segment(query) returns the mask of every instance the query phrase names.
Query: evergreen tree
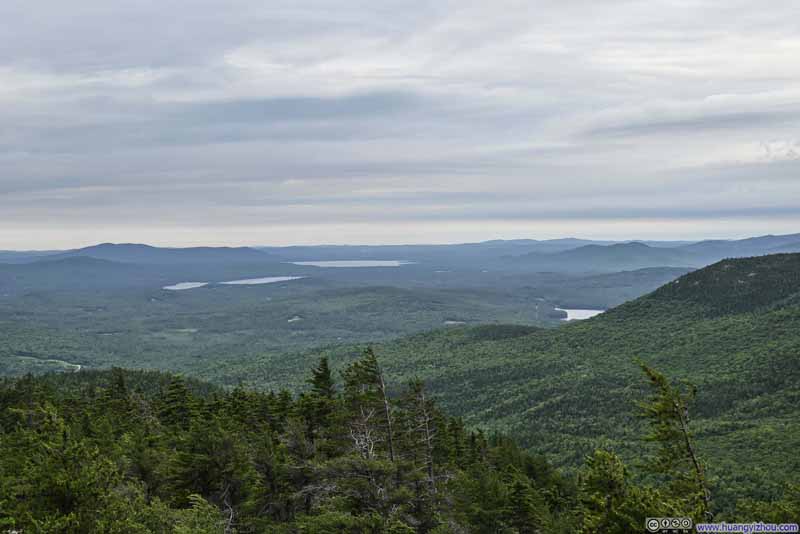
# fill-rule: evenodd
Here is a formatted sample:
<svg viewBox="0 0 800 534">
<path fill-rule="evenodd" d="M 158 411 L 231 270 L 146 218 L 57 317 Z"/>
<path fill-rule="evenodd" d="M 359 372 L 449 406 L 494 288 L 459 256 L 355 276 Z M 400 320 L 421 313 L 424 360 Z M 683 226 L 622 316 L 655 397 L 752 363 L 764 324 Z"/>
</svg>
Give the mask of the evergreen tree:
<svg viewBox="0 0 800 534">
<path fill-rule="evenodd" d="M 514 528 L 518 534 L 538 534 L 550 531 L 550 514 L 544 497 L 523 477 L 517 475 L 512 477 L 509 490 L 508 522 L 510 526 Z"/>
<path fill-rule="evenodd" d="M 406 412 L 405 417 L 407 440 L 407 445 L 413 455 L 413 461 L 424 474 L 428 494 L 431 499 L 436 493 L 436 477 L 434 452 L 439 440 L 438 419 L 433 401 L 428 397 L 423 384 L 419 379 L 410 382 L 402 404 Z"/>
<path fill-rule="evenodd" d="M 394 419 L 393 408 L 388 395 L 386 383 L 373 348 L 368 348 L 361 359 L 351 364 L 344 372 L 346 397 L 354 416 L 351 426 L 351 433 L 356 447 L 364 457 L 371 458 L 375 453 L 375 449 L 379 443 L 385 442 L 390 462 L 395 461 L 394 434 Z"/>
<path fill-rule="evenodd" d="M 694 437 L 690 427 L 690 416 L 689 409 L 696 395 L 696 388 L 688 384 L 682 389 L 671 385 L 664 375 L 640 362 L 640 366 L 648 378 L 653 390 L 653 395 L 649 400 L 639 403 L 640 415 L 649 421 L 651 431 L 645 439 L 658 444 L 658 451 L 648 464 L 649 469 L 656 474 L 668 477 L 672 495 L 686 502 L 687 511 L 696 519 L 708 519 L 712 518 L 711 507 L 711 496 L 706 477 L 704 465 L 697 452 Z"/>
<path fill-rule="evenodd" d="M 312 377 L 308 380 L 312 387 L 311 392 L 317 397 L 333 400 L 336 394 L 336 389 L 327 357 L 322 357 L 317 367 L 312 369 Z"/>
<path fill-rule="evenodd" d="M 24 532 L 141 534 L 174 532 L 295 534 L 305 532 L 395 533 L 622 534 L 641 531 L 646 517 L 698 516 L 702 495 L 686 440 L 694 446 L 688 427 L 689 393 L 673 387 L 655 371 L 647 375 L 656 387 L 653 397 L 641 405 L 653 428 L 651 438 L 659 445 L 655 474 L 640 482 L 613 452 L 598 451 L 588 458 L 575 487 L 571 479 L 503 435 L 487 436 L 440 412 L 418 380 L 411 383 L 399 398 L 389 397 L 373 352 L 345 370 L 345 388 L 337 393 L 321 362 L 310 379 L 325 387 L 294 397 L 287 392 L 268 394 L 242 389 L 188 388 L 185 379 L 120 370 L 0 382 L 0 529 L 16 529 Z M 796 521 L 800 492 L 794 488 L 768 502 L 743 498 L 725 519 L 759 517 L 775 522 Z M 388 412 L 392 428 L 393 450 L 388 447 Z M 315 421 L 315 432 L 309 432 L 309 420 Z M 324 410 L 315 403 L 324 399 Z"/>
<path fill-rule="evenodd" d="M 196 408 L 194 400 L 186 385 L 185 380 L 179 376 L 174 376 L 170 381 L 163 399 L 163 403 L 160 415 L 162 420 L 168 425 L 178 427 L 184 429 L 188 429 Z"/>
<path fill-rule="evenodd" d="M 316 445 L 321 452 L 327 455 L 335 455 L 341 444 L 336 427 L 342 424 L 343 415 L 338 408 L 337 392 L 330 367 L 327 358 L 323 357 L 316 368 L 312 369 L 312 377 L 307 381 L 311 386 L 311 391 L 307 394 L 302 394 L 297 403 L 297 411 L 306 422 L 308 426 L 309 438 L 316 441 Z"/>
</svg>

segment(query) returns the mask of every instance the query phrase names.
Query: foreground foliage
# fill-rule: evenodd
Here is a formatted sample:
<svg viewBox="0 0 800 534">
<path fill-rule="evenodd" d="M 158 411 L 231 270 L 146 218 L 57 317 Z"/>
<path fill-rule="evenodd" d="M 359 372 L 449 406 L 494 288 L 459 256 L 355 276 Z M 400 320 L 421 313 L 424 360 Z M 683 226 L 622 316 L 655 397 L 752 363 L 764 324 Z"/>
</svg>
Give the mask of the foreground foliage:
<svg viewBox="0 0 800 534">
<path fill-rule="evenodd" d="M 657 372 L 646 368 L 655 392 L 640 408 L 653 427 L 656 478 L 645 484 L 611 451 L 599 450 L 590 455 L 577 477 L 559 472 L 542 459 L 526 453 L 509 439 L 475 432 L 439 410 L 420 381 L 412 381 L 393 394 L 373 353 L 369 351 L 343 371 L 339 385 L 324 357 L 312 371 L 308 392 L 294 398 L 286 391 L 276 394 L 238 389 L 227 391 L 176 376 L 120 370 L 22 378 L 0 386 L 0 527 L 28 532 L 179 533 L 501 533 L 626 533 L 640 530 L 646 516 L 689 515 L 698 520 L 708 511 L 705 482 L 685 465 L 691 459 L 682 443 L 693 442 L 693 435 L 673 432 L 691 401 Z M 779 502 L 742 501 L 742 512 L 786 521 L 800 513 L 796 492 Z M 680 413 L 668 408 L 678 401 Z"/>
</svg>

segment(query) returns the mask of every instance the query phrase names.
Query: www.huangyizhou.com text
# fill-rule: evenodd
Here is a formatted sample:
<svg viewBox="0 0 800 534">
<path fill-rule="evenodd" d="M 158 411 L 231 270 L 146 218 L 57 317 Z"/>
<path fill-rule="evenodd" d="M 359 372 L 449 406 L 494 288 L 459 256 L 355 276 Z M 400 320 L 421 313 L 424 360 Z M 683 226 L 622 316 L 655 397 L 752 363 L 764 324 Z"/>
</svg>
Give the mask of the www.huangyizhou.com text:
<svg viewBox="0 0 800 534">
<path fill-rule="evenodd" d="M 698 533 L 704 532 L 711 533 L 739 533 L 743 534 L 760 533 L 796 533 L 800 532 L 800 526 L 796 523 L 777 524 L 760 522 L 744 523 L 723 523 L 698 523 L 695 527 Z"/>
<path fill-rule="evenodd" d="M 800 528 L 797 523 L 788 523 L 780 524 L 760 522 L 738 523 L 719 522 L 715 523 L 699 523 L 695 525 L 690 517 L 662 517 L 660 518 L 647 518 L 645 525 L 647 533 L 660 534 L 689 534 L 693 532 L 702 533 L 731 533 L 744 534 L 767 533 L 800 533 Z"/>
</svg>

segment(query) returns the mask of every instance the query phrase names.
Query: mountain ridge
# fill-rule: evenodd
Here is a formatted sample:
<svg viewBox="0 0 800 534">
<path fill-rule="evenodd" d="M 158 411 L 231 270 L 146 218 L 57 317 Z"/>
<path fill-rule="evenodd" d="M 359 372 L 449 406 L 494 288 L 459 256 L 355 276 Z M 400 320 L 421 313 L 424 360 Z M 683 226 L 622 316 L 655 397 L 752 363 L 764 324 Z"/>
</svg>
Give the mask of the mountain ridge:
<svg viewBox="0 0 800 534">
<path fill-rule="evenodd" d="M 768 235 L 735 240 L 707 240 L 689 244 L 670 247 L 652 246 L 640 241 L 631 241 L 606 245 L 589 244 L 556 253 L 534 252 L 522 255 L 512 259 L 515 263 L 542 270 L 563 269 L 574 271 L 620 271 L 656 267 L 687 267 L 696 268 L 703 267 L 724 259 L 766 255 L 784 251 L 782 247 L 800 246 L 800 234 Z M 793 252 L 796 250 L 790 249 L 784 252 Z"/>
<path fill-rule="evenodd" d="M 559 268 L 575 272 L 584 271 L 612 271 L 633 270 L 657 267 L 698 267 L 697 262 L 693 258 L 678 247 L 672 248 L 650 246 L 641 242 L 636 241 L 632 242 L 603 245 L 591 244 L 568 250 L 550 254 L 534 252 L 514 258 L 514 263 L 521 263 L 534 268 L 549 270 Z"/>
<path fill-rule="evenodd" d="M 276 261 L 273 256 L 265 252 L 249 247 L 157 247 L 149 245 L 136 243 L 102 243 L 100 244 L 63 252 L 55 255 L 42 257 L 37 260 L 83 256 L 125 263 L 164 264 L 207 262 L 229 263 L 254 261 L 259 262 Z"/>
</svg>

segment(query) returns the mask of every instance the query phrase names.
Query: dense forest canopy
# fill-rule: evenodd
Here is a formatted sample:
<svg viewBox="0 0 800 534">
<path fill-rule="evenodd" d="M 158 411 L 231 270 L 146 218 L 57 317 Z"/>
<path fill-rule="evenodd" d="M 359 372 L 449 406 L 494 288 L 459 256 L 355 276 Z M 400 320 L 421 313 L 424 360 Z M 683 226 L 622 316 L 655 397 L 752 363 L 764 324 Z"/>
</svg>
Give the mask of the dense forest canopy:
<svg viewBox="0 0 800 534">
<path fill-rule="evenodd" d="M 177 376 L 122 370 L 19 378 L 1 383 L 0 397 L 0 526 L 25 532 L 204 533 L 469 533 L 554 533 L 619 534 L 640 531 L 647 517 L 676 516 L 701 521 L 714 518 L 791 521 L 800 515 L 800 488 L 789 488 L 778 500 L 764 502 L 743 496 L 732 510 L 719 510 L 706 476 L 706 466 L 687 422 L 694 394 L 642 364 L 652 390 L 636 408 L 652 429 L 640 438 L 641 466 L 632 470 L 612 450 L 598 449 L 588 456 L 578 473 L 561 473 L 541 457 L 531 456 L 510 439 L 473 430 L 441 411 L 420 380 L 411 381 L 392 396 L 375 352 L 368 351 L 336 377 L 324 357 L 310 372 L 308 392 L 299 395 L 223 389 Z"/>
</svg>

